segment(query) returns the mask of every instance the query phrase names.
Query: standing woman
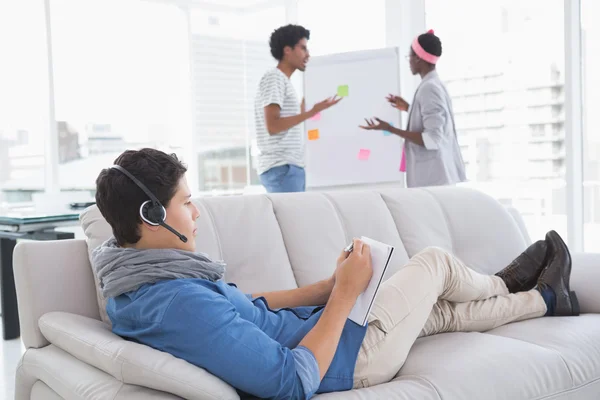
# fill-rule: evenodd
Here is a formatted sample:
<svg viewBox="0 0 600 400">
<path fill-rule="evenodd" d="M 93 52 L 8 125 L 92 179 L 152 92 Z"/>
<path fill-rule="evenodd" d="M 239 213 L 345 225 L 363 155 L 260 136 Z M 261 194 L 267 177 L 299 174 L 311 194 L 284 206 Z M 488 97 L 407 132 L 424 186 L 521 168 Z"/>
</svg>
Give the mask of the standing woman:
<svg viewBox="0 0 600 400">
<path fill-rule="evenodd" d="M 409 111 L 407 130 L 398 129 L 378 118 L 366 119 L 367 125 L 360 128 L 370 130 L 384 130 L 405 138 L 401 164 L 401 170 L 406 172 L 407 186 L 414 187 L 452 185 L 466 180 L 465 169 L 457 138 L 451 101 L 450 97 L 436 70 L 436 64 L 442 53 L 441 40 L 434 34 L 433 29 L 427 32 L 415 38 L 411 46 L 409 60 L 410 68 L 413 75 L 419 74 L 422 80 L 414 96 L 412 106 L 400 96 L 390 95 L 387 98 L 391 105 L 401 111 Z"/>
</svg>

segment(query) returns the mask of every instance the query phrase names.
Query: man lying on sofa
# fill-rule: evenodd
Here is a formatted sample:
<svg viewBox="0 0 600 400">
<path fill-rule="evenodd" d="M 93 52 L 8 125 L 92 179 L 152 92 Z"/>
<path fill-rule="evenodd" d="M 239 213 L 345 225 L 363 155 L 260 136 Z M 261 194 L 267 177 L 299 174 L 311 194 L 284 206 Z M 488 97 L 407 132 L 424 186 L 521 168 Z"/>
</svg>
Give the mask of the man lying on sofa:
<svg viewBox="0 0 600 400">
<path fill-rule="evenodd" d="M 571 261 L 568 249 L 557 233 L 552 231 L 529 248 L 495 276 L 482 275 L 470 269 L 451 254 L 438 248 L 428 248 L 413 257 L 408 264 L 382 285 L 367 326 L 359 326 L 347 318 L 358 296 L 366 287 L 372 274 L 369 246 L 355 239 L 352 253 L 342 251 L 330 278 L 302 288 L 275 292 L 246 294 L 222 280 L 225 265 L 195 251 L 196 219 L 202 216 L 192 201 L 185 176 L 186 168 L 175 156 L 151 149 L 126 151 L 115 160 L 115 166 L 102 170 L 97 180 L 96 200 L 100 211 L 112 228 L 114 236 L 93 252 L 92 261 L 100 280 L 104 296 L 109 298 L 107 310 L 116 334 L 171 354 L 208 371 L 236 388 L 241 394 L 274 399 L 304 399 L 320 393 L 372 386 L 391 380 L 403 366 L 411 347 L 417 338 L 442 332 L 485 331 L 511 322 L 546 316 L 572 316 L 580 314 L 577 299 L 569 287 Z"/>
</svg>

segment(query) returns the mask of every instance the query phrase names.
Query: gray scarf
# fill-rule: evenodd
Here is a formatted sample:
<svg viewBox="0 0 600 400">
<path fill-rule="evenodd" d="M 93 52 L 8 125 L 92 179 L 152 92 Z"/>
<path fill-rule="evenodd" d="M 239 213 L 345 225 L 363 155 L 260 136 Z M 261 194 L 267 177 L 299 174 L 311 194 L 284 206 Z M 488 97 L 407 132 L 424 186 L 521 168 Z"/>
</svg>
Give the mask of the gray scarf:
<svg viewBox="0 0 600 400">
<path fill-rule="evenodd" d="M 214 281 L 222 279 L 225 271 L 225 263 L 212 261 L 207 255 L 174 249 L 145 249 L 141 250 L 130 248 L 119 247 L 115 239 L 111 238 L 92 251 L 92 265 L 100 282 L 102 293 L 105 298 L 115 297 L 127 292 L 136 290 L 144 284 L 150 284 L 165 280 L 191 278 L 199 278 Z"/>
</svg>

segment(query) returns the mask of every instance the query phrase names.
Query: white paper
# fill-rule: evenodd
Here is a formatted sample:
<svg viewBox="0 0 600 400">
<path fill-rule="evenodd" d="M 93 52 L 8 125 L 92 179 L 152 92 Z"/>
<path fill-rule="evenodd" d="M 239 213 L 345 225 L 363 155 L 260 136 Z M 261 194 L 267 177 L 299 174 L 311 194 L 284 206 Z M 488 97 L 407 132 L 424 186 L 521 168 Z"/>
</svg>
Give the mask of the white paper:
<svg viewBox="0 0 600 400">
<path fill-rule="evenodd" d="M 366 237 L 361 237 L 362 241 L 370 246 L 373 274 L 369 284 L 364 292 L 359 295 L 355 304 L 348 317 L 350 319 L 356 323 L 364 326 L 367 322 L 368 316 L 376 297 L 379 288 L 388 265 L 391 258 L 390 254 L 393 254 L 394 247 L 374 240 Z"/>
</svg>

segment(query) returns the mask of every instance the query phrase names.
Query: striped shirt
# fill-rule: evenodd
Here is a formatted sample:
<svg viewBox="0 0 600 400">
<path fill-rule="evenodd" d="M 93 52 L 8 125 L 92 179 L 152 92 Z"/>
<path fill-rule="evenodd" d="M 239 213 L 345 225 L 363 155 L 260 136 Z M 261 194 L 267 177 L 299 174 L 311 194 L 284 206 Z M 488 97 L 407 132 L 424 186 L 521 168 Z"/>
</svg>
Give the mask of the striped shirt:
<svg viewBox="0 0 600 400">
<path fill-rule="evenodd" d="M 265 73 L 260 82 L 255 101 L 255 120 L 257 153 L 256 168 L 259 175 L 274 167 L 289 164 L 304 168 L 304 147 L 301 123 L 287 130 L 271 136 L 267 129 L 265 118 L 264 108 L 271 104 L 277 104 L 280 108 L 280 117 L 288 117 L 300 114 L 300 106 L 296 92 L 289 78 L 278 68 L 274 68 Z"/>
</svg>

